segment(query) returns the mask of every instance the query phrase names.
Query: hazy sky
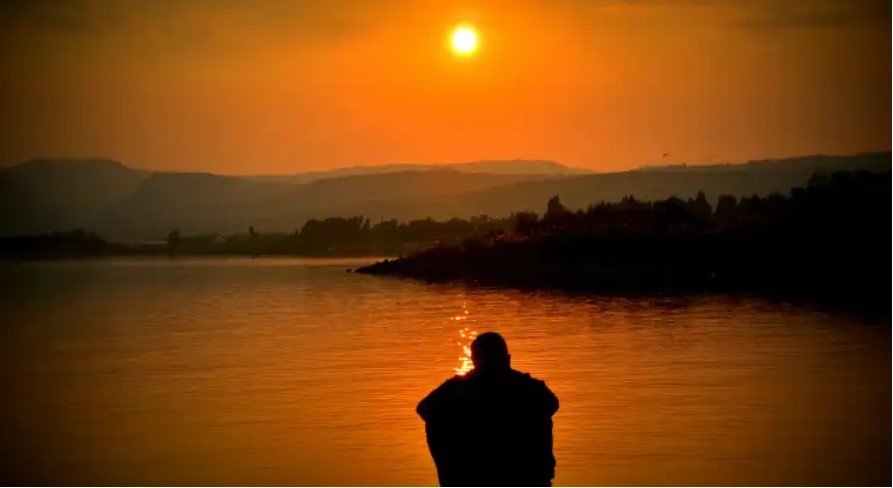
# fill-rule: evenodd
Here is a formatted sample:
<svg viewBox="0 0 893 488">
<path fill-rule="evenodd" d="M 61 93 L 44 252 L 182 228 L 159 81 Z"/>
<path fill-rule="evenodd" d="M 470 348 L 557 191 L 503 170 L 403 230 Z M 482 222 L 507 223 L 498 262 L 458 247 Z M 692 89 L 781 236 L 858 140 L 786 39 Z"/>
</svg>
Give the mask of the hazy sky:
<svg viewBox="0 0 893 488">
<path fill-rule="evenodd" d="M 347 0 L 303 1 L 247 0 L 5 0 L 0 3 L 0 125 L 0 162 L 11 164 L 36 156 L 106 156 L 136 167 L 228 173 L 282 173 L 360 164 L 539 157 L 600 170 L 616 170 L 659 161 L 664 151 L 669 162 L 736 161 L 762 157 L 891 149 L 891 3 L 886 0 Z M 482 43 L 474 56 L 458 58 L 447 47 L 451 27 L 461 22 L 473 23 Z"/>
</svg>

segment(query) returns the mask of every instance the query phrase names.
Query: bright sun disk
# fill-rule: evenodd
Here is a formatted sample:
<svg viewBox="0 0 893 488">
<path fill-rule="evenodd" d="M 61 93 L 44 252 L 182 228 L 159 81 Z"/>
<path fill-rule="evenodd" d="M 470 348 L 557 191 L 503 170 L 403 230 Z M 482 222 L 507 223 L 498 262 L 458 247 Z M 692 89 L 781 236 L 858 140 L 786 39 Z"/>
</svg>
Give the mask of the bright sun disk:
<svg viewBox="0 0 893 488">
<path fill-rule="evenodd" d="M 473 29 L 469 27 L 459 27 L 454 32 L 452 38 L 452 46 L 455 51 L 460 54 L 469 54 L 475 50 L 477 45 L 477 36 Z"/>
</svg>

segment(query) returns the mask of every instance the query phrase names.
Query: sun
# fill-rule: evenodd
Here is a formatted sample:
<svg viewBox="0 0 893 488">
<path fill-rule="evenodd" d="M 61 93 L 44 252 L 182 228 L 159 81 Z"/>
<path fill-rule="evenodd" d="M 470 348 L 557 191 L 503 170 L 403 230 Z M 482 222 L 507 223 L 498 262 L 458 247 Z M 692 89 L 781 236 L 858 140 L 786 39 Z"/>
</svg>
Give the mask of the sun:
<svg viewBox="0 0 893 488">
<path fill-rule="evenodd" d="M 471 26 L 459 26 L 454 31 L 451 39 L 453 49 L 457 54 L 464 55 L 468 55 L 472 53 L 476 50 L 478 42 L 477 34 Z"/>
</svg>

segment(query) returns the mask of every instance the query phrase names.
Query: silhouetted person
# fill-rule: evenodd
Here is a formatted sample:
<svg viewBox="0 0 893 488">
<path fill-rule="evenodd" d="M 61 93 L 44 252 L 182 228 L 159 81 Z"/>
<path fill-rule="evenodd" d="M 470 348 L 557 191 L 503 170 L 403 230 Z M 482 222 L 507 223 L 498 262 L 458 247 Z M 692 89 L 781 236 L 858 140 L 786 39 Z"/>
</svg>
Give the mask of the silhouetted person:
<svg viewBox="0 0 893 488">
<path fill-rule="evenodd" d="M 558 409 L 558 400 L 543 382 L 511 368 L 510 357 L 504 340 L 498 333 L 488 332 L 476 337 L 471 346 L 473 369 L 464 376 L 455 376 L 442 384 L 419 403 L 416 411 L 425 420 L 428 445 L 437 468 L 439 481 L 442 486 L 550 486 L 554 473 L 555 461 L 552 450 L 552 416 Z"/>
</svg>

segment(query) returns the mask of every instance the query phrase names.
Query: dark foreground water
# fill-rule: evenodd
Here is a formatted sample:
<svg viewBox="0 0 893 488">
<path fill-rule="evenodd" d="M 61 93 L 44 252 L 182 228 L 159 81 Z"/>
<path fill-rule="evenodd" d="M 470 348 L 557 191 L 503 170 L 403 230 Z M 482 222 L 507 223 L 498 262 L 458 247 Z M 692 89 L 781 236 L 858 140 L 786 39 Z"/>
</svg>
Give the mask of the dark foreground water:
<svg viewBox="0 0 893 488">
<path fill-rule="evenodd" d="M 0 266 L 0 331 L 2 466 L 3 482 L 68 484 L 413 485 L 437 483 L 415 407 L 419 399 L 461 366 L 463 332 L 498 330 L 507 337 L 515 366 L 547 381 L 560 398 L 561 409 L 555 418 L 556 485 L 891 484 L 891 324 L 751 299 L 617 299 L 436 285 L 345 273 L 345 268 L 369 261 L 207 259 L 14 264 Z"/>
</svg>

